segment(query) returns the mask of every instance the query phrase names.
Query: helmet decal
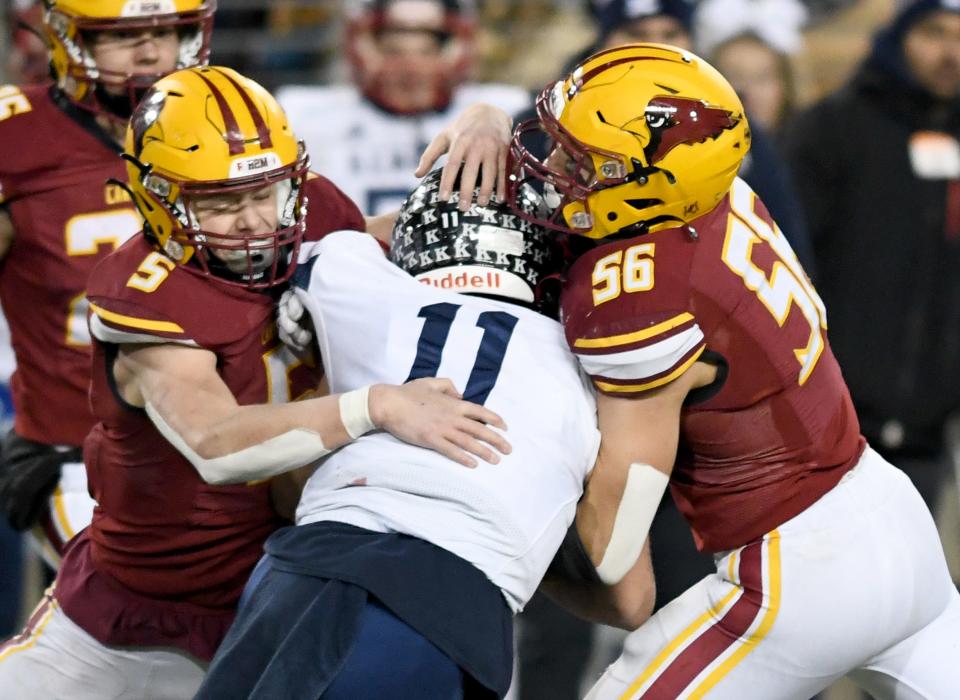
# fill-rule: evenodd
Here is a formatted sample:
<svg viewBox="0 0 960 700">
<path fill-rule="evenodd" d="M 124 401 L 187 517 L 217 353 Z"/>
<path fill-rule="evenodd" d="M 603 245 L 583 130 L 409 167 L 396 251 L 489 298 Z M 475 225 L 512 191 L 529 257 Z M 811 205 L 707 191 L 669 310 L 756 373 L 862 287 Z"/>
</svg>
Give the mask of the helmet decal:
<svg viewBox="0 0 960 700">
<path fill-rule="evenodd" d="M 141 109 L 136 110 L 131 118 L 130 123 L 134 141 L 134 154 L 138 159 L 143 149 L 145 135 L 151 126 L 157 122 L 164 107 L 167 97 L 166 91 L 152 88 L 144 97 Z"/>
<path fill-rule="evenodd" d="M 216 103 L 224 122 L 226 131 L 223 135 L 229 147 L 230 156 L 245 153 L 244 136 L 239 127 L 238 121 L 220 89 L 202 73 L 198 73 L 199 77 L 206 83 Z"/>
<path fill-rule="evenodd" d="M 121 17 L 135 17 L 150 16 L 160 14 L 171 14 L 177 11 L 176 4 L 171 0 L 127 0 L 119 13 Z"/>
<path fill-rule="evenodd" d="M 390 257 L 396 264 L 423 283 L 457 292 L 476 293 L 525 304 L 545 313 L 552 313 L 549 302 L 541 287 L 545 280 L 559 270 L 560 258 L 556 240 L 543 229 L 525 219 L 503 202 L 480 206 L 475 203 L 465 212 L 459 210 L 456 196 L 445 202 L 439 199 L 440 169 L 427 176 L 402 206 L 394 231 Z M 519 204 L 532 214 L 543 206 L 535 192 L 527 189 Z"/>
<path fill-rule="evenodd" d="M 716 139 L 726 130 L 732 129 L 739 123 L 740 119 L 727 110 L 707 106 L 702 101 L 678 97 L 659 97 L 650 101 L 645 112 L 645 121 L 650 133 L 650 141 L 644 149 L 648 164 L 652 165 L 660 161 L 675 147 L 682 144 L 702 143 L 708 139 Z"/>
<path fill-rule="evenodd" d="M 230 74 L 214 67 L 210 70 L 223 76 L 235 89 L 249 113 L 257 131 L 260 148 L 273 148 L 270 132 L 260 111 L 253 102 L 250 97 Z M 246 149 L 243 136 L 239 129 L 236 119 L 228 103 L 218 88 L 202 72 L 197 74 L 208 84 L 227 125 L 227 139 L 230 146 L 230 153 L 234 154 L 235 139 L 239 140 L 239 153 L 243 153 Z"/>
</svg>

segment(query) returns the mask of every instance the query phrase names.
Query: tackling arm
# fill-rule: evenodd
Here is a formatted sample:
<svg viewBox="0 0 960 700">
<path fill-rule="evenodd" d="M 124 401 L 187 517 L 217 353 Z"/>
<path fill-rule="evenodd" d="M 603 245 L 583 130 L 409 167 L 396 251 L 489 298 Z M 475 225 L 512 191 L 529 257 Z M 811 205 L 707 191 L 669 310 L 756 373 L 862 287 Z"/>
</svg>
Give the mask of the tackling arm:
<svg viewBox="0 0 960 700">
<path fill-rule="evenodd" d="M 499 416 L 480 406 L 461 400 L 449 380 L 430 379 L 398 386 L 378 384 L 348 393 L 285 404 L 239 405 L 216 371 L 217 356 L 208 350 L 171 344 L 139 346 L 123 345 L 113 369 L 119 393 L 128 404 L 144 408 L 160 432 L 193 464 L 203 479 L 213 484 L 236 483 L 267 478 L 310 463 L 372 429 L 381 427 L 402 440 L 436 450 L 468 467 L 477 465 L 473 455 L 494 463 L 499 460 L 491 446 L 503 454 L 510 451 L 509 443 L 487 425 L 505 428 Z"/>
<path fill-rule="evenodd" d="M 391 244 L 393 230 L 399 215 L 399 209 L 398 210 L 375 216 L 365 216 L 366 232 L 373 236 L 388 250 Z"/>
<path fill-rule="evenodd" d="M 601 393 L 597 400 L 599 426 L 602 438 L 600 453 L 577 510 L 576 527 L 586 555 L 597 570 L 599 582 L 588 585 L 554 579 L 544 590 L 558 602 L 584 618 L 630 629 L 639 626 L 652 612 L 655 591 L 647 541 L 650 525 L 673 467 L 679 438 L 680 418 L 684 400 L 691 389 L 712 383 L 716 376 L 716 367 L 699 361 L 679 378 L 664 387 L 630 398 Z"/>
</svg>

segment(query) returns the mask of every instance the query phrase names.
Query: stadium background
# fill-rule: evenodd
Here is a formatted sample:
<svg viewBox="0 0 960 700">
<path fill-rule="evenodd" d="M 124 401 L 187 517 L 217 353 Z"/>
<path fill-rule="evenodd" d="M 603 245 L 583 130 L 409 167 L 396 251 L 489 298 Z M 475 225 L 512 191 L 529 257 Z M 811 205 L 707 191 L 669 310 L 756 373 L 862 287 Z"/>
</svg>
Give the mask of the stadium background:
<svg viewBox="0 0 960 700">
<path fill-rule="evenodd" d="M 219 0 L 212 55 L 216 63 L 232 66 L 273 90 L 283 85 L 336 83 L 350 80 L 342 49 L 342 32 L 348 0 Z M 480 82 L 512 83 L 534 92 L 557 75 L 561 67 L 596 38 L 585 0 L 479 0 L 479 58 L 473 79 Z M 795 98 L 800 109 L 841 86 L 868 50 L 872 34 L 891 17 L 899 5 L 893 0 L 807 0 L 809 19 L 803 31 L 803 47 L 789 57 L 795 76 Z M 960 504 L 955 487 L 945 489 L 939 524 L 955 580 L 960 579 Z M 33 4 L 31 0 L 0 0 L 0 85 L 15 79 L 10 47 L 15 26 L 14 14 Z M 21 611 L 29 611 L 43 588 L 43 575 L 40 561 L 28 555 L 25 567 Z M 598 665 L 623 636 L 610 630 L 598 638 L 595 656 Z M 825 693 L 827 700 L 851 700 L 860 696 L 843 682 Z M 0 337 L 0 381 L 12 371 L 12 361 L 5 337 Z M 9 395 L 0 385 L 0 421 L 9 422 Z M 956 425 L 952 444 L 960 445 L 960 424 Z M 960 446 L 954 450 L 960 462 Z"/>
</svg>

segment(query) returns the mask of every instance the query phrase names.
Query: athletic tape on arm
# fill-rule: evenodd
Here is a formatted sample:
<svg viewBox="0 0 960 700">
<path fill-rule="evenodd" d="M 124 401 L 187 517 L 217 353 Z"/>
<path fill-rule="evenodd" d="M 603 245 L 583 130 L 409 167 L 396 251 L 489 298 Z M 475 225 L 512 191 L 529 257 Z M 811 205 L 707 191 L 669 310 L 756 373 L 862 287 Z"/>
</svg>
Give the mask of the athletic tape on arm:
<svg viewBox="0 0 960 700">
<path fill-rule="evenodd" d="M 325 447 L 320 435 L 313 431 L 303 428 L 294 429 L 233 453 L 210 459 L 204 458 L 194 451 L 186 442 L 162 417 L 151 404 L 147 403 L 144 409 L 161 434 L 193 465 L 205 482 L 212 484 L 240 483 L 268 478 L 310 463 L 326 455 L 331 451 Z"/>
<path fill-rule="evenodd" d="M 619 582 L 633 567 L 641 553 L 660 501 L 669 481 L 669 476 L 647 464 L 635 463 L 629 466 L 626 484 L 617 511 L 610 539 L 601 561 L 597 568 L 597 573 L 602 582 L 611 586 Z"/>
<path fill-rule="evenodd" d="M 352 440 L 376 428 L 369 414 L 369 398 L 370 384 L 359 389 L 341 394 L 339 402 L 340 417 L 346 431 Z"/>
</svg>

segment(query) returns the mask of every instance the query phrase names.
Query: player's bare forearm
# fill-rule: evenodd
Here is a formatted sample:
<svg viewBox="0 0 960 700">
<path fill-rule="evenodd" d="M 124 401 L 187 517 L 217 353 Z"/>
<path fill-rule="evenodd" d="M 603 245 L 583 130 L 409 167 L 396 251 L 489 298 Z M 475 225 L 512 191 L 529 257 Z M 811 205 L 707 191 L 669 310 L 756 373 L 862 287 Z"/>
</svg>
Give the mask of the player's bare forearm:
<svg viewBox="0 0 960 700">
<path fill-rule="evenodd" d="M 400 214 L 400 209 L 375 216 L 369 216 L 363 217 L 367 225 L 367 232 L 369 234 L 388 247 L 393 239 L 393 228 L 397 222 L 397 218 Z"/>
<path fill-rule="evenodd" d="M 716 367 L 698 362 L 679 378 L 663 387 L 631 397 L 603 394 L 597 395 L 598 424 L 602 437 L 600 452 L 578 507 L 577 525 L 584 547 L 592 560 L 599 568 L 610 550 L 610 557 L 622 556 L 620 566 L 608 559 L 609 567 L 624 573 L 638 555 L 674 464 L 679 440 L 681 415 L 685 399 L 692 389 L 709 384 L 716 376 Z"/>
<path fill-rule="evenodd" d="M 616 586 L 606 586 L 600 583 L 592 584 L 576 583 L 557 576 L 545 578 L 539 589 L 556 603 L 571 613 L 585 620 L 629 630 L 635 629 L 648 619 L 652 613 L 655 601 L 655 586 L 648 544 L 646 544 L 638 561 L 627 575 Z"/>
<path fill-rule="evenodd" d="M 171 344 L 145 346 L 125 346 L 118 357 L 116 372 L 117 382 L 127 401 L 142 408 L 149 405 L 184 442 L 202 458 L 213 459 L 259 444 L 297 428 L 301 428 L 317 433 L 329 449 L 340 446 L 350 439 L 340 419 L 338 397 L 325 397 L 285 404 L 239 405 L 216 370 L 217 356 L 208 350 Z"/>
<path fill-rule="evenodd" d="M 352 440 L 346 421 L 358 422 L 344 413 L 340 394 L 285 404 L 239 405 L 216 370 L 217 356 L 210 351 L 188 346 L 167 344 L 146 346 L 123 346 L 114 371 L 120 393 L 129 404 L 144 407 L 162 434 L 190 460 L 206 480 L 222 484 L 272 476 L 310 463 Z M 374 384 L 362 398 L 365 403 L 359 407 L 362 432 L 381 427 L 402 440 L 433 449 L 468 467 L 476 466 L 476 457 L 494 463 L 500 460 L 497 454 L 510 452 L 510 444 L 493 428 L 506 429 L 500 417 L 483 407 L 463 400 L 448 380 L 427 378 L 401 385 Z M 249 450 L 268 449 L 269 454 L 252 454 Z"/>
<path fill-rule="evenodd" d="M 366 229 L 368 233 L 376 238 L 382 243 L 389 247 L 392 240 L 392 233 L 397 219 L 399 215 L 399 210 L 375 216 L 369 216 L 365 217 Z"/>
<path fill-rule="evenodd" d="M 679 416 L 684 394 L 669 387 L 635 398 L 623 398 L 600 394 L 598 398 L 598 422 L 602 437 L 600 452 L 577 510 L 577 526 L 585 549 L 595 565 L 600 565 L 607 550 L 621 505 L 624 501 L 632 465 L 646 465 L 667 475 L 671 472 L 676 453 L 679 433 Z M 648 533 L 638 530 L 634 557 Z"/>
</svg>

